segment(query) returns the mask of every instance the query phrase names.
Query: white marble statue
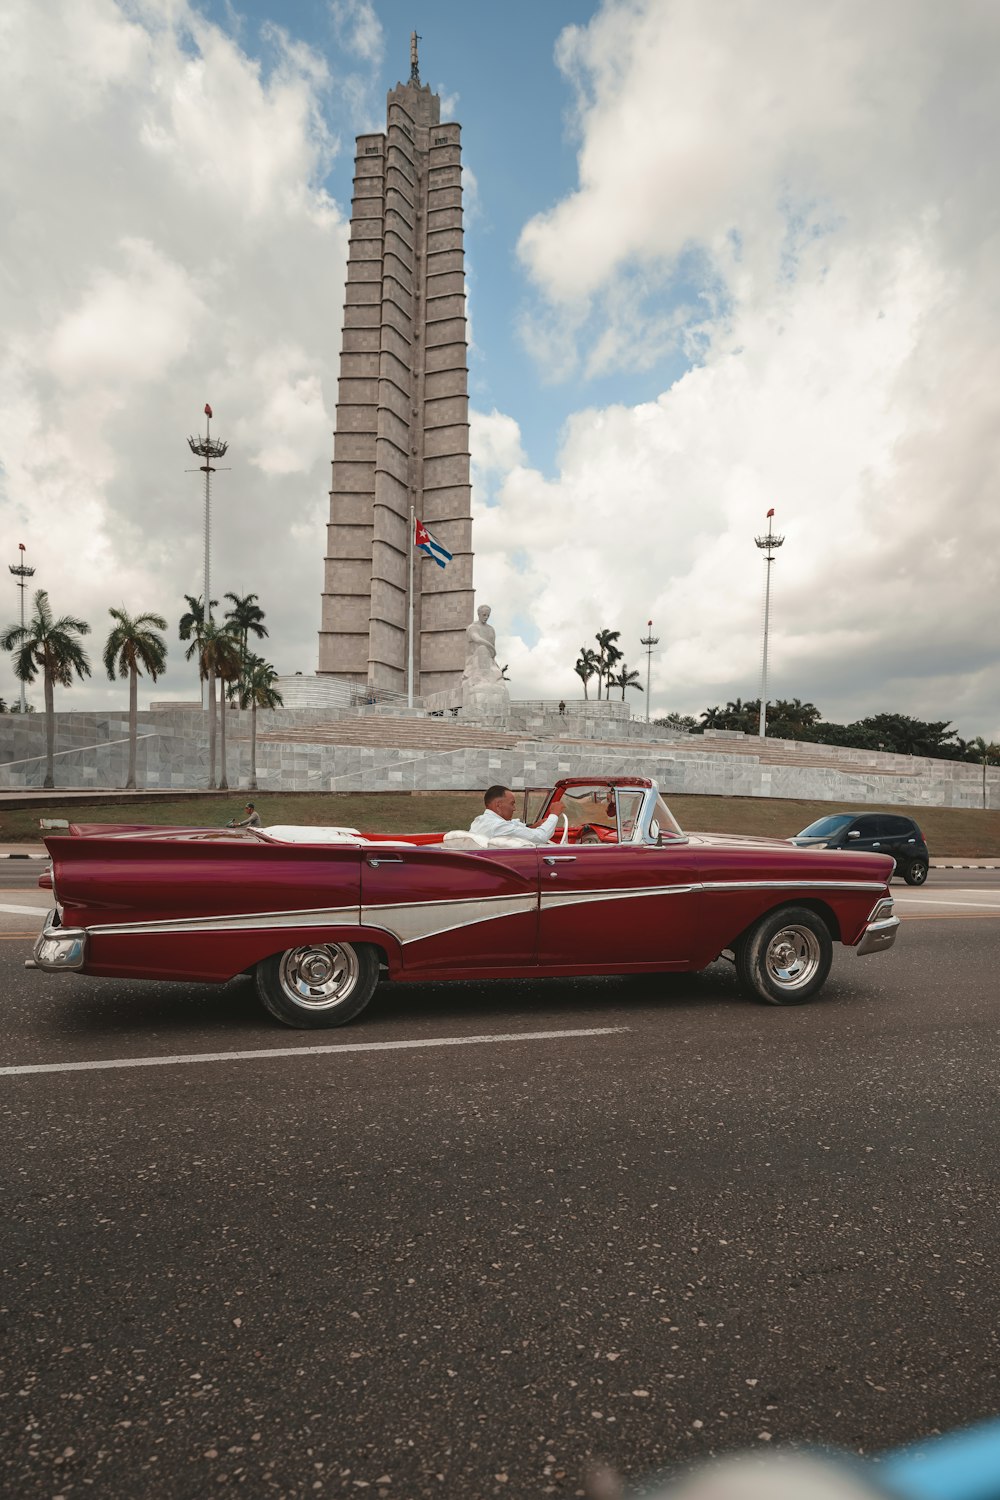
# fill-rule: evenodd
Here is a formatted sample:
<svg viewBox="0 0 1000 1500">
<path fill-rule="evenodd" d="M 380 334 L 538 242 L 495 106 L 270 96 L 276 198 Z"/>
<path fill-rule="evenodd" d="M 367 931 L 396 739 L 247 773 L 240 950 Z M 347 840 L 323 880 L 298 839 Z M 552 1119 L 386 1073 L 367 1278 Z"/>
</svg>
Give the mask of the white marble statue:
<svg viewBox="0 0 1000 1500">
<path fill-rule="evenodd" d="M 469 713 L 494 717 L 506 717 L 509 712 L 510 701 L 508 689 L 496 660 L 496 643 L 495 630 L 488 624 L 492 608 L 482 604 L 477 610 L 477 618 L 467 628 L 466 660 L 462 683 L 462 707 Z"/>
</svg>

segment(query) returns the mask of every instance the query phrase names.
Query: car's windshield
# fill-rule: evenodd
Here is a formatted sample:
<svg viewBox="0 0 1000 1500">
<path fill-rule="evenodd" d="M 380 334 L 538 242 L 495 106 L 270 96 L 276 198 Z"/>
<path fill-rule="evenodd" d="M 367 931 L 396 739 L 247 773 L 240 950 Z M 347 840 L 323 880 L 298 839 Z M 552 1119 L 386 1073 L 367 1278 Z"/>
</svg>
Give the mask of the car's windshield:
<svg viewBox="0 0 1000 1500">
<path fill-rule="evenodd" d="M 609 785 L 605 782 L 566 786 L 562 788 L 560 811 L 565 811 L 570 828 L 599 827 L 615 831 L 622 842 L 629 842 L 638 837 L 661 843 L 686 840 L 686 836 L 659 793 L 655 797 L 648 826 L 640 818 L 647 788 Z M 525 822 L 538 823 L 551 800 L 552 792 L 530 789 L 524 794 Z"/>
<path fill-rule="evenodd" d="M 664 842 L 685 838 L 683 831 L 664 801 L 661 795 L 657 793 L 650 826 L 650 831 L 655 841 L 657 837 Z"/>
<path fill-rule="evenodd" d="M 841 830 L 852 821 L 852 814 L 840 814 L 838 815 L 829 815 L 816 821 L 803 830 L 795 837 L 829 837 Z"/>
</svg>

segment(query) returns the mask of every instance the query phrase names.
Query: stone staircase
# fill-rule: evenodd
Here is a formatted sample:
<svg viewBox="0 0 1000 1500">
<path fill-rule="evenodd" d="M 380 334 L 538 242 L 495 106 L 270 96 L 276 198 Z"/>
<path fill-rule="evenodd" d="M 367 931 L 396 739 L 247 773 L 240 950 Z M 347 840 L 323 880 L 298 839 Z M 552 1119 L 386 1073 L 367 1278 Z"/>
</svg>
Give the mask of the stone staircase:
<svg viewBox="0 0 1000 1500">
<path fill-rule="evenodd" d="M 446 751 L 464 749 L 512 749 L 522 741 L 523 736 L 494 729 L 479 728 L 457 722 L 415 717 L 372 716 L 341 719 L 320 723 L 269 730 L 258 730 L 257 743 L 276 742 L 310 745 L 361 746 L 422 751 Z"/>
<path fill-rule="evenodd" d="M 419 713 L 359 715 L 356 709 L 347 716 L 328 720 L 317 715 L 315 723 L 258 729 L 258 743 L 281 742 L 303 745 L 361 746 L 428 752 L 467 749 L 512 749 L 519 745 L 590 755 L 598 750 L 626 755 L 652 751 L 659 755 L 705 758 L 750 758 L 762 766 L 792 766 L 810 770 L 832 770 L 849 775 L 912 778 L 918 771 L 912 764 L 897 764 L 904 757 L 880 755 L 807 743 L 705 735 L 622 739 L 601 738 L 599 746 L 591 739 L 572 734 L 535 734 L 429 718 Z M 246 738 L 246 729 L 243 725 L 234 738 Z"/>
<path fill-rule="evenodd" d="M 838 747 L 827 747 L 814 743 L 773 740 L 716 738 L 710 735 L 691 735 L 672 741 L 657 741 L 657 749 L 668 749 L 681 753 L 720 756 L 736 755 L 754 757 L 761 765 L 801 767 L 805 769 L 834 770 L 847 774 L 891 776 L 908 778 L 918 774 L 913 765 L 898 765 L 903 758 Z"/>
</svg>

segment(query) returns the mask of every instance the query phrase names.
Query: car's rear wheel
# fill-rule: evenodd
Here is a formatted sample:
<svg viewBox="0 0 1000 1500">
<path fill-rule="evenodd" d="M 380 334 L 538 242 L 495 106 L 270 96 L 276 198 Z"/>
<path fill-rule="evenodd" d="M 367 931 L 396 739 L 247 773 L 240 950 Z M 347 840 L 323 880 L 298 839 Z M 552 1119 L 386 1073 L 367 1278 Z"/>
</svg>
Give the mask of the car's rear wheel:
<svg viewBox="0 0 1000 1500">
<path fill-rule="evenodd" d="M 814 912 L 806 908 L 787 907 L 762 917 L 738 942 L 735 949 L 735 963 L 741 986 L 755 997 L 772 1005 L 793 1005 L 805 1003 L 819 991 L 828 976 L 832 961 L 832 941 L 825 922 Z"/>
<path fill-rule="evenodd" d="M 264 959 L 256 966 L 255 977 L 259 998 L 273 1017 L 287 1025 L 302 1029 L 328 1028 L 345 1024 L 359 1015 L 372 997 L 379 978 L 379 964 L 376 950 L 368 944 L 331 943 L 300 946 Z"/>
<path fill-rule="evenodd" d="M 921 859 L 916 859 L 903 866 L 901 872 L 906 883 L 910 885 L 921 885 L 926 881 L 928 874 L 928 862 Z"/>
</svg>

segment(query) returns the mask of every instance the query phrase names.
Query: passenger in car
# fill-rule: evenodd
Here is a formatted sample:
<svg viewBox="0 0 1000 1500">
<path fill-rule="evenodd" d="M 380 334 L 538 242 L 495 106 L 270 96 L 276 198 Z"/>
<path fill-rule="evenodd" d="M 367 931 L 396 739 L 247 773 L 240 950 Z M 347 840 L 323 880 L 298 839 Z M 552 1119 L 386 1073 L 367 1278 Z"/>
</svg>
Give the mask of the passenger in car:
<svg viewBox="0 0 1000 1500">
<path fill-rule="evenodd" d="M 548 844 L 558 821 L 558 813 L 550 813 L 539 827 L 531 827 L 514 816 L 516 801 L 515 795 L 509 788 L 498 784 L 488 788 L 484 795 L 485 811 L 474 819 L 470 828 L 471 833 L 490 838 L 501 836 L 516 837 L 535 844 Z"/>
</svg>

